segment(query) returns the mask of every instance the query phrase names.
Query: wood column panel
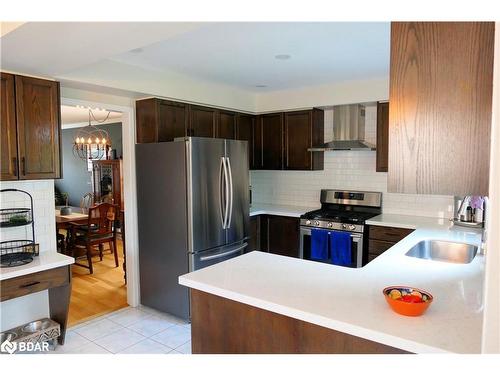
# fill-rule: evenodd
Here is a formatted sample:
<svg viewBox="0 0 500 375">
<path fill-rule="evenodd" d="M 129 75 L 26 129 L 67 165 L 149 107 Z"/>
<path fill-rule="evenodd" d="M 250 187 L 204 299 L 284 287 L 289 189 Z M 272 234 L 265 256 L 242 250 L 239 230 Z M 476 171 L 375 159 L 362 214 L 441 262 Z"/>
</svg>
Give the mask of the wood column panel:
<svg viewBox="0 0 500 375">
<path fill-rule="evenodd" d="M 192 350 L 193 354 L 389 354 L 408 353 L 399 349 L 292 318 L 248 305 L 203 292 L 191 288 L 191 320 Z"/>
<path fill-rule="evenodd" d="M 489 179 L 489 161 L 492 106 L 494 22 L 394 22 L 391 28 L 389 139 L 388 191 L 398 193 L 458 195 L 487 195 Z"/>
</svg>

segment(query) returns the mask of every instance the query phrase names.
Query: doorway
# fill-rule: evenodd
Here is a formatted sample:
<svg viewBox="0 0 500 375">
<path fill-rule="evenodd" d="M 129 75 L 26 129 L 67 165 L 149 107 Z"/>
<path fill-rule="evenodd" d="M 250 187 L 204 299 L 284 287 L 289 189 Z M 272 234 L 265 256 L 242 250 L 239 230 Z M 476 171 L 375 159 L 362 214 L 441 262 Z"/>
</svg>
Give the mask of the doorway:
<svg viewBox="0 0 500 375">
<path fill-rule="evenodd" d="M 69 325 L 71 326 L 130 305 L 137 306 L 136 284 L 136 274 L 133 267 L 126 267 L 134 264 L 135 251 L 126 246 L 134 247 L 135 237 L 133 223 L 130 231 L 127 227 L 128 213 L 135 211 L 135 197 L 130 200 L 130 204 L 125 205 L 125 196 L 130 195 L 136 174 L 131 174 L 133 155 L 125 155 L 127 149 L 134 150 L 128 142 L 133 142 L 130 130 L 132 123 L 132 108 L 112 106 L 103 104 L 62 98 L 61 116 L 62 120 L 62 129 L 63 179 L 56 181 L 56 199 L 62 195 L 65 200 L 62 204 L 72 206 L 74 211 L 88 212 L 89 202 L 82 199 L 91 195 L 91 206 L 104 202 L 116 205 L 119 219 L 116 223 L 116 261 L 111 243 L 93 247 L 91 261 L 93 270 L 76 265 L 72 266 L 73 283 L 69 315 Z M 79 130 L 88 129 L 89 117 L 92 126 L 104 130 L 108 137 L 105 155 L 93 155 L 89 158 L 83 157 L 72 149 Z M 75 257 L 77 263 L 89 265 L 88 259 L 79 252 L 65 249 Z M 68 230 L 63 228 L 59 231 L 66 235 Z"/>
</svg>

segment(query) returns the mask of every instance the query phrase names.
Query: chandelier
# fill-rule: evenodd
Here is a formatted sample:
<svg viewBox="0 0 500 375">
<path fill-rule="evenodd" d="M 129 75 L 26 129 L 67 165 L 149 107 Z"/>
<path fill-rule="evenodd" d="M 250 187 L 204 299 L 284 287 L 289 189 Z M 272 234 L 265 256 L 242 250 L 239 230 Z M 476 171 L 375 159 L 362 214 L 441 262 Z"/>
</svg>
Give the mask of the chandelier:
<svg viewBox="0 0 500 375">
<path fill-rule="evenodd" d="M 111 112 L 108 113 L 105 119 L 100 121 L 96 119 L 91 109 L 89 108 L 89 125 L 79 129 L 76 133 L 73 145 L 73 155 L 87 161 L 92 160 L 99 160 L 108 155 L 108 152 L 111 146 L 111 141 L 107 131 L 96 127 L 91 124 L 91 119 L 98 123 L 104 123 L 109 117 Z"/>
</svg>

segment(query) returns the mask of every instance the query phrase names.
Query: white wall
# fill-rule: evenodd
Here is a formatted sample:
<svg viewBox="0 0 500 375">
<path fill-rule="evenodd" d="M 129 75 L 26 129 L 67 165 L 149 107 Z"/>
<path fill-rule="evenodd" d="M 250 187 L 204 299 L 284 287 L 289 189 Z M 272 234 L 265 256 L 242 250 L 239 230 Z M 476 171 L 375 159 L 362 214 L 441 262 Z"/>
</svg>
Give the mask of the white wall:
<svg viewBox="0 0 500 375">
<path fill-rule="evenodd" d="M 320 189 L 342 189 L 372 191 L 378 191 L 383 193 L 383 212 L 388 213 L 450 218 L 453 214 L 453 196 L 395 194 L 387 192 L 387 173 L 376 172 L 376 151 L 329 151 L 325 153 L 324 171 L 251 171 L 252 197 L 255 203 L 267 203 L 314 207 L 319 204 Z M 367 106 L 365 122 L 366 132 L 366 140 L 372 143 L 376 143 L 376 105 Z M 325 110 L 325 140 L 331 139 L 332 129 L 331 123 L 332 111 Z"/>
<path fill-rule="evenodd" d="M 225 108 L 251 112 L 255 112 L 255 97 L 254 93 L 233 87 L 186 76 L 175 72 L 145 70 L 139 67 L 108 60 L 92 64 L 67 74 L 56 77 L 56 79 L 72 81 L 124 90 L 136 93 L 146 93 L 142 96 L 155 96 Z"/>
<path fill-rule="evenodd" d="M 496 22 L 495 49 L 494 82 L 493 105 L 492 132 L 492 138 L 490 162 L 489 209 L 490 214 L 488 219 L 487 234 L 486 261 L 485 284 L 485 302 L 483 326 L 483 331 L 482 352 L 487 353 L 500 353 L 500 23 Z"/>
<path fill-rule="evenodd" d="M 0 189 L 14 188 L 27 191 L 33 196 L 34 204 L 35 232 L 35 240 L 40 246 L 40 252 L 56 252 L 56 236 L 54 196 L 54 180 L 42 180 L 40 181 L 26 181 L 0 182 Z M 48 305 L 48 297 L 47 290 L 34 294 L 14 299 L 0 303 L 0 331 L 6 330 L 30 321 L 49 316 Z M 23 194 L 9 192 L 7 193 L 2 193 L 0 199 L 0 204 L 2 208 L 15 207 L 29 207 L 29 199 Z M 1 241 L 19 238 L 22 239 L 27 238 L 26 234 L 32 235 L 26 232 L 30 227 L 25 227 L 21 228 L 2 228 L 1 233 Z"/>
<path fill-rule="evenodd" d="M 256 112 L 260 113 L 265 112 L 317 107 L 324 107 L 334 105 L 388 100 L 389 96 L 389 78 L 387 77 L 373 79 L 360 81 L 352 81 L 308 87 L 290 90 L 276 91 L 258 94 L 256 97 Z"/>
</svg>

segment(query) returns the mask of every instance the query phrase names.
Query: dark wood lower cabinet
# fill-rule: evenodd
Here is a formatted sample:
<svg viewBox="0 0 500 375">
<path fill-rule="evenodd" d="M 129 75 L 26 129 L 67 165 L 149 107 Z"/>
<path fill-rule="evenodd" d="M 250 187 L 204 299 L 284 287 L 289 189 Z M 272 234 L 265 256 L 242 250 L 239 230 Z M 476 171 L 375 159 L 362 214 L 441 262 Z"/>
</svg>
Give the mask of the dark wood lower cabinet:
<svg viewBox="0 0 500 375">
<path fill-rule="evenodd" d="M 300 236 L 299 238 L 300 222 L 299 218 L 269 215 L 262 215 L 260 219 L 261 235 L 261 251 L 263 251 L 279 255 L 289 256 L 298 258 L 299 256 Z"/>
<path fill-rule="evenodd" d="M 408 235 L 413 232 L 413 229 L 391 227 L 383 226 L 370 225 L 365 227 L 368 239 L 368 243 L 366 256 L 364 260 L 364 264 L 368 263 L 373 260 Z"/>
<path fill-rule="evenodd" d="M 253 216 L 251 217 L 250 218 L 250 237 L 248 241 L 248 246 L 245 252 L 249 252 L 253 251 L 260 250 L 260 230 L 261 232 L 260 223 L 260 216 Z"/>
<path fill-rule="evenodd" d="M 191 320 L 192 354 L 389 354 L 408 353 L 399 349 L 330 329 L 234 301 L 196 290 L 191 289 Z"/>
</svg>

